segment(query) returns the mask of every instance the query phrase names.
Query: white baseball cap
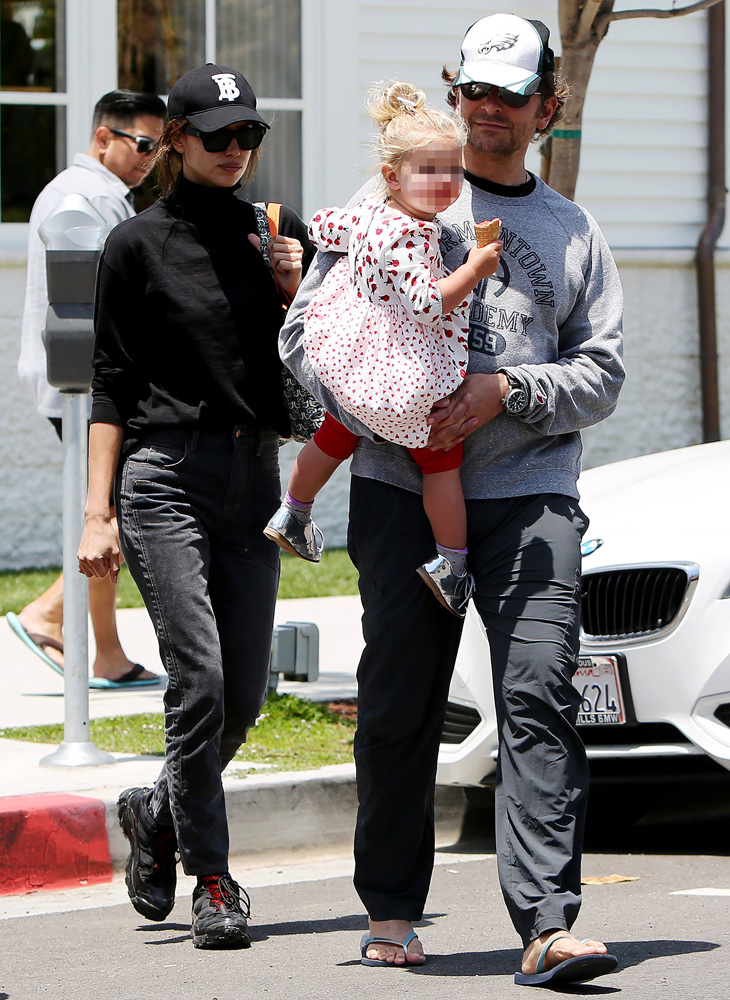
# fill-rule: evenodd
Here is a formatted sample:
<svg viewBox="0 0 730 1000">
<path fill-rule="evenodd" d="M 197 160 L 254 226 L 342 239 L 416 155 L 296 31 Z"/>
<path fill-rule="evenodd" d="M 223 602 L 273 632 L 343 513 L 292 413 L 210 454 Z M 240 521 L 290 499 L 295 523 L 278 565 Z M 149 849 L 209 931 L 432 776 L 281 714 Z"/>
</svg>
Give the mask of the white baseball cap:
<svg viewBox="0 0 730 1000">
<path fill-rule="evenodd" d="M 549 44 L 549 29 L 541 21 L 525 19 L 513 14 L 499 13 L 481 18 L 468 29 L 464 37 L 461 50 L 462 56 L 459 74 L 454 82 L 455 86 L 465 83 L 485 83 L 504 88 L 519 94 L 532 94 L 538 89 L 542 73 L 554 69 L 554 56 Z"/>
</svg>

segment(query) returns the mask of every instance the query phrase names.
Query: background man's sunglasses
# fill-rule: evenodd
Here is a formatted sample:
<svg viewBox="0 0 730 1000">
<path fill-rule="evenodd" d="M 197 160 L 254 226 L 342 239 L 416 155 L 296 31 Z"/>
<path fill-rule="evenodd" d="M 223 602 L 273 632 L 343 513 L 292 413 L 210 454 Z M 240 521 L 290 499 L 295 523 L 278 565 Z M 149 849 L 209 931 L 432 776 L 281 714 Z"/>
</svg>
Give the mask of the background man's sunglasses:
<svg viewBox="0 0 730 1000">
<path fill-rule="evenodd" d="M 211 133 L 203 133 L 187 123 L 181 130 L 187 134 L 200 139 L 205 150 L 209 152 L 221 152 L 227 149 L 234 138 L 240 150 L 251 150 L 257 148 L 263 140 L 266 130 L 263 126 L 256 124 L 245 126 L 237 130 L 222 129 Z"/>
<path fill-rule="evenodd" d="M 466 83 L 458 86 L 464 96 L 470 101 L 479 101 L 487 97 L 492 90 L 496 90 L 497 94 L 501 101 L 510 107 L 518 109 L 526 106 L 529 102 L 532 94 L 527 95 L 519 94 L 510 91 L 505 88 L 494 85 L 483 83 Z"/>
<path fill-rule="evenodd" d="M 129 138 L 136 143 L 136 150 L 138 154 L 147 155 L 156 151 L 158 143 L 157 140 L 144 136 L 136 136 L 121 130 L 109 128 L 109 131 L 118 136 Z"/>
</svg>

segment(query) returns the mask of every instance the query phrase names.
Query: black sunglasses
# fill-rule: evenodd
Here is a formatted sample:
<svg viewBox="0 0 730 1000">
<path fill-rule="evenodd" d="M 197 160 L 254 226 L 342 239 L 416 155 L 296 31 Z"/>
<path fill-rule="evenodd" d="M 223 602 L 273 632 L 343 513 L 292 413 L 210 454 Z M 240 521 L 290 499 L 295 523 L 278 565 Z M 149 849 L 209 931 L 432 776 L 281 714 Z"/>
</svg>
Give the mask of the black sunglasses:
<svg viewBox="0 0 730 1000">
<path fill-rule="evenodd" d="M 519 94 L 498 86 L 486 83 L 472 83 L 459 84 L 458 88 L 466 98 L 471 101 L 480 101 L 487 97 L 493 89 L 497 91 L 499 99 L 508 106 L 516 109 L 523 108 L 528 104 L 533 94 Z"/>
<path fill-rule="evenodd" d="M 208 152 L 218 153 L 227 149 L 234 138 L 240 150 L 251 150 L 260 146 L 266 132 L 265 127 L 256 123 L 252 123 L 234 131 L 226 128 L 205 134 L 187 123 L 182 127 L 182 131 L 189 135 L 200 139 L 204 148 Z"/>
<path fill-rule="evenodd" d="M 109 131 L 118 136 L 125 137 L 133 140 L 136 144 L 136 152 L 142 155 L 147 155 L 156 151 L 158 145 L 158 141 L 146 136 L 136 136 L 121 130 L 115 129 L 110 127 Z"/>
</svg>

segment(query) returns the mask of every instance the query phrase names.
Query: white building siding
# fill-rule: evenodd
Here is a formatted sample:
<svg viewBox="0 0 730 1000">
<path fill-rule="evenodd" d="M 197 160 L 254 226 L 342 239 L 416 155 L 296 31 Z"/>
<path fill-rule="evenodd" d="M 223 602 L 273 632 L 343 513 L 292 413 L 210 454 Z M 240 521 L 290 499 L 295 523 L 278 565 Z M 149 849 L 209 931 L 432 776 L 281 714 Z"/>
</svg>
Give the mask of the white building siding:
<svg viewBox="0 0 730 1000">
<path fill-rule="evenodd" d="M 694 247 L 706 217 L 706 60 L 707 14 L 700 13 L 670 20 L 636 19 L 613 23 L 598 51 L 586 101 L 581 168 L 576 197 L 599 221 L 612 247 Z"/>
<path fill-rule="evenodd" d="M 19 343 L 19 332 L 25 285 L 25 267 L 24 263 L 0 266 L 0 396 L 3 406 L 0 439 L 0 568 L 14 568 L 61 563 L 61 446 L 50 423 L 39 415 L 18 381 L 16 369 Z"/>
</svg>

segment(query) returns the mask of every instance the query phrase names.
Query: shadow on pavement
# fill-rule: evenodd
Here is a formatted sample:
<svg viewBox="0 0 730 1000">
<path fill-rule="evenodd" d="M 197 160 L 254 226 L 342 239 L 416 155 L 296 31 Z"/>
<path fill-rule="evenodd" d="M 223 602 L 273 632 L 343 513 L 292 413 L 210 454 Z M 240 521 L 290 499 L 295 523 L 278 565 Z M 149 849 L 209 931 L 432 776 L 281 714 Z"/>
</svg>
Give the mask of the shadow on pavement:
<svg viewBox="0 0 730 1000">
<path fill-rule="evenodd" d="M 416 971 L 421 975 L 441 976 L 482 977 L 511 975 L 520 968 L 521 951 L 514 949 L 499 949 L 482 952 L 458 952 L 446 955 L 430 953 L 427 964 L 408 971 Z M 620 963 L 618 973 L 623 969 L 639 965 L 650 959 L 663 958 L 715 950 L 721 946 L 716 942 L 672 940 L 639 941 L 607 943 L 610 953 L 618 954 Z M 617 987 L 586 983 L 566 986 L 565 991 L 574 995 L 578 989 L 581 995 L 617 992 Z"/>
<path fill-rule="evenodd" d="M 702 941 L 674 940 L 663 940 L 632 941 L 608 946 L 609 950 L 618 955 L 620 959 L 620 968 L 626 968 L 639 965 L 651 959 L 660 959 L 684 955 L 713 951 L 722 946 L 716 942 Z"/>
<path fill-rule="evenodd" d="M 295 935 L 306 935 L 328 933 L 343 931 L 359 931 L 364 933 L 367 928 L 367 922 L 365 916 L 361 913 L 354 915 L 344 915 L 340 917 L 321 920 L 281 922 L 252 926 L 251 931 L 253 942 L 265 940 L 269 937 Z M 446 915 L 442 913 L 433 913 L 424 916 L 423 920 L 416 925 L 417 929 L 431 926 L 434 920 Z"/>
<path fill-rule="evenodd" d="M 144 944 L 152 945 L 156 946 L 176 944 L 190 941 L 190 924 L 167 922 L 164 921 L 159 923 L 147 923 L 139 925 L 134 929 L 138 933 L 148 933 L 152 932 L 163 933 L 168 933 L 174 931 L 178 931 L 182 933 L 172 937 L 145 940 Z"/>
<path fill-rule="evenodd" d="M 272 924 L 251 925 L 251 938 L 253 943 L 262 942 L 271 937 L 320 934 L 344 931 L 365 931 L 367 927 L 366 917 L 361 913 L 354 915 L 345 915 L 331 919 L 304 921 L 283 921 Z M 146 932 L 168 933 L 174 931 L 185 932 L 179 936 L 148 940 L 144 943 L 155 945 L 164 945 L 177 943 L 190 939 L 190 924 L 185 924 L 167 921 L 154 924 L 148 923 L 138 925 L 135 929 L 139 933 Z M 434 920 L 446 915 L 442 913 L 427 914 L 417 926 L 421 928 L 431 926 Z"/>
<path fill-rule="evenodd" d="M 593 763 L 584 849 L 586 853 L 642 853 L 728 856 L 730 850 L 730 774 L 712 762 L 710 767 L 682 768 L 674 761 L 671 769 L 658 770 L 655 765 L 642 769 L 632 760 L 632 774 L 612 762 L 609 766 L 600 768 Z M 457 853 L 491 853 L 495 852 L 494 825 L 494 792 L 488 788 L 470 788 L 466 790 L 467 807 L 459 841 L 445 850 Z"/>
</svg>

